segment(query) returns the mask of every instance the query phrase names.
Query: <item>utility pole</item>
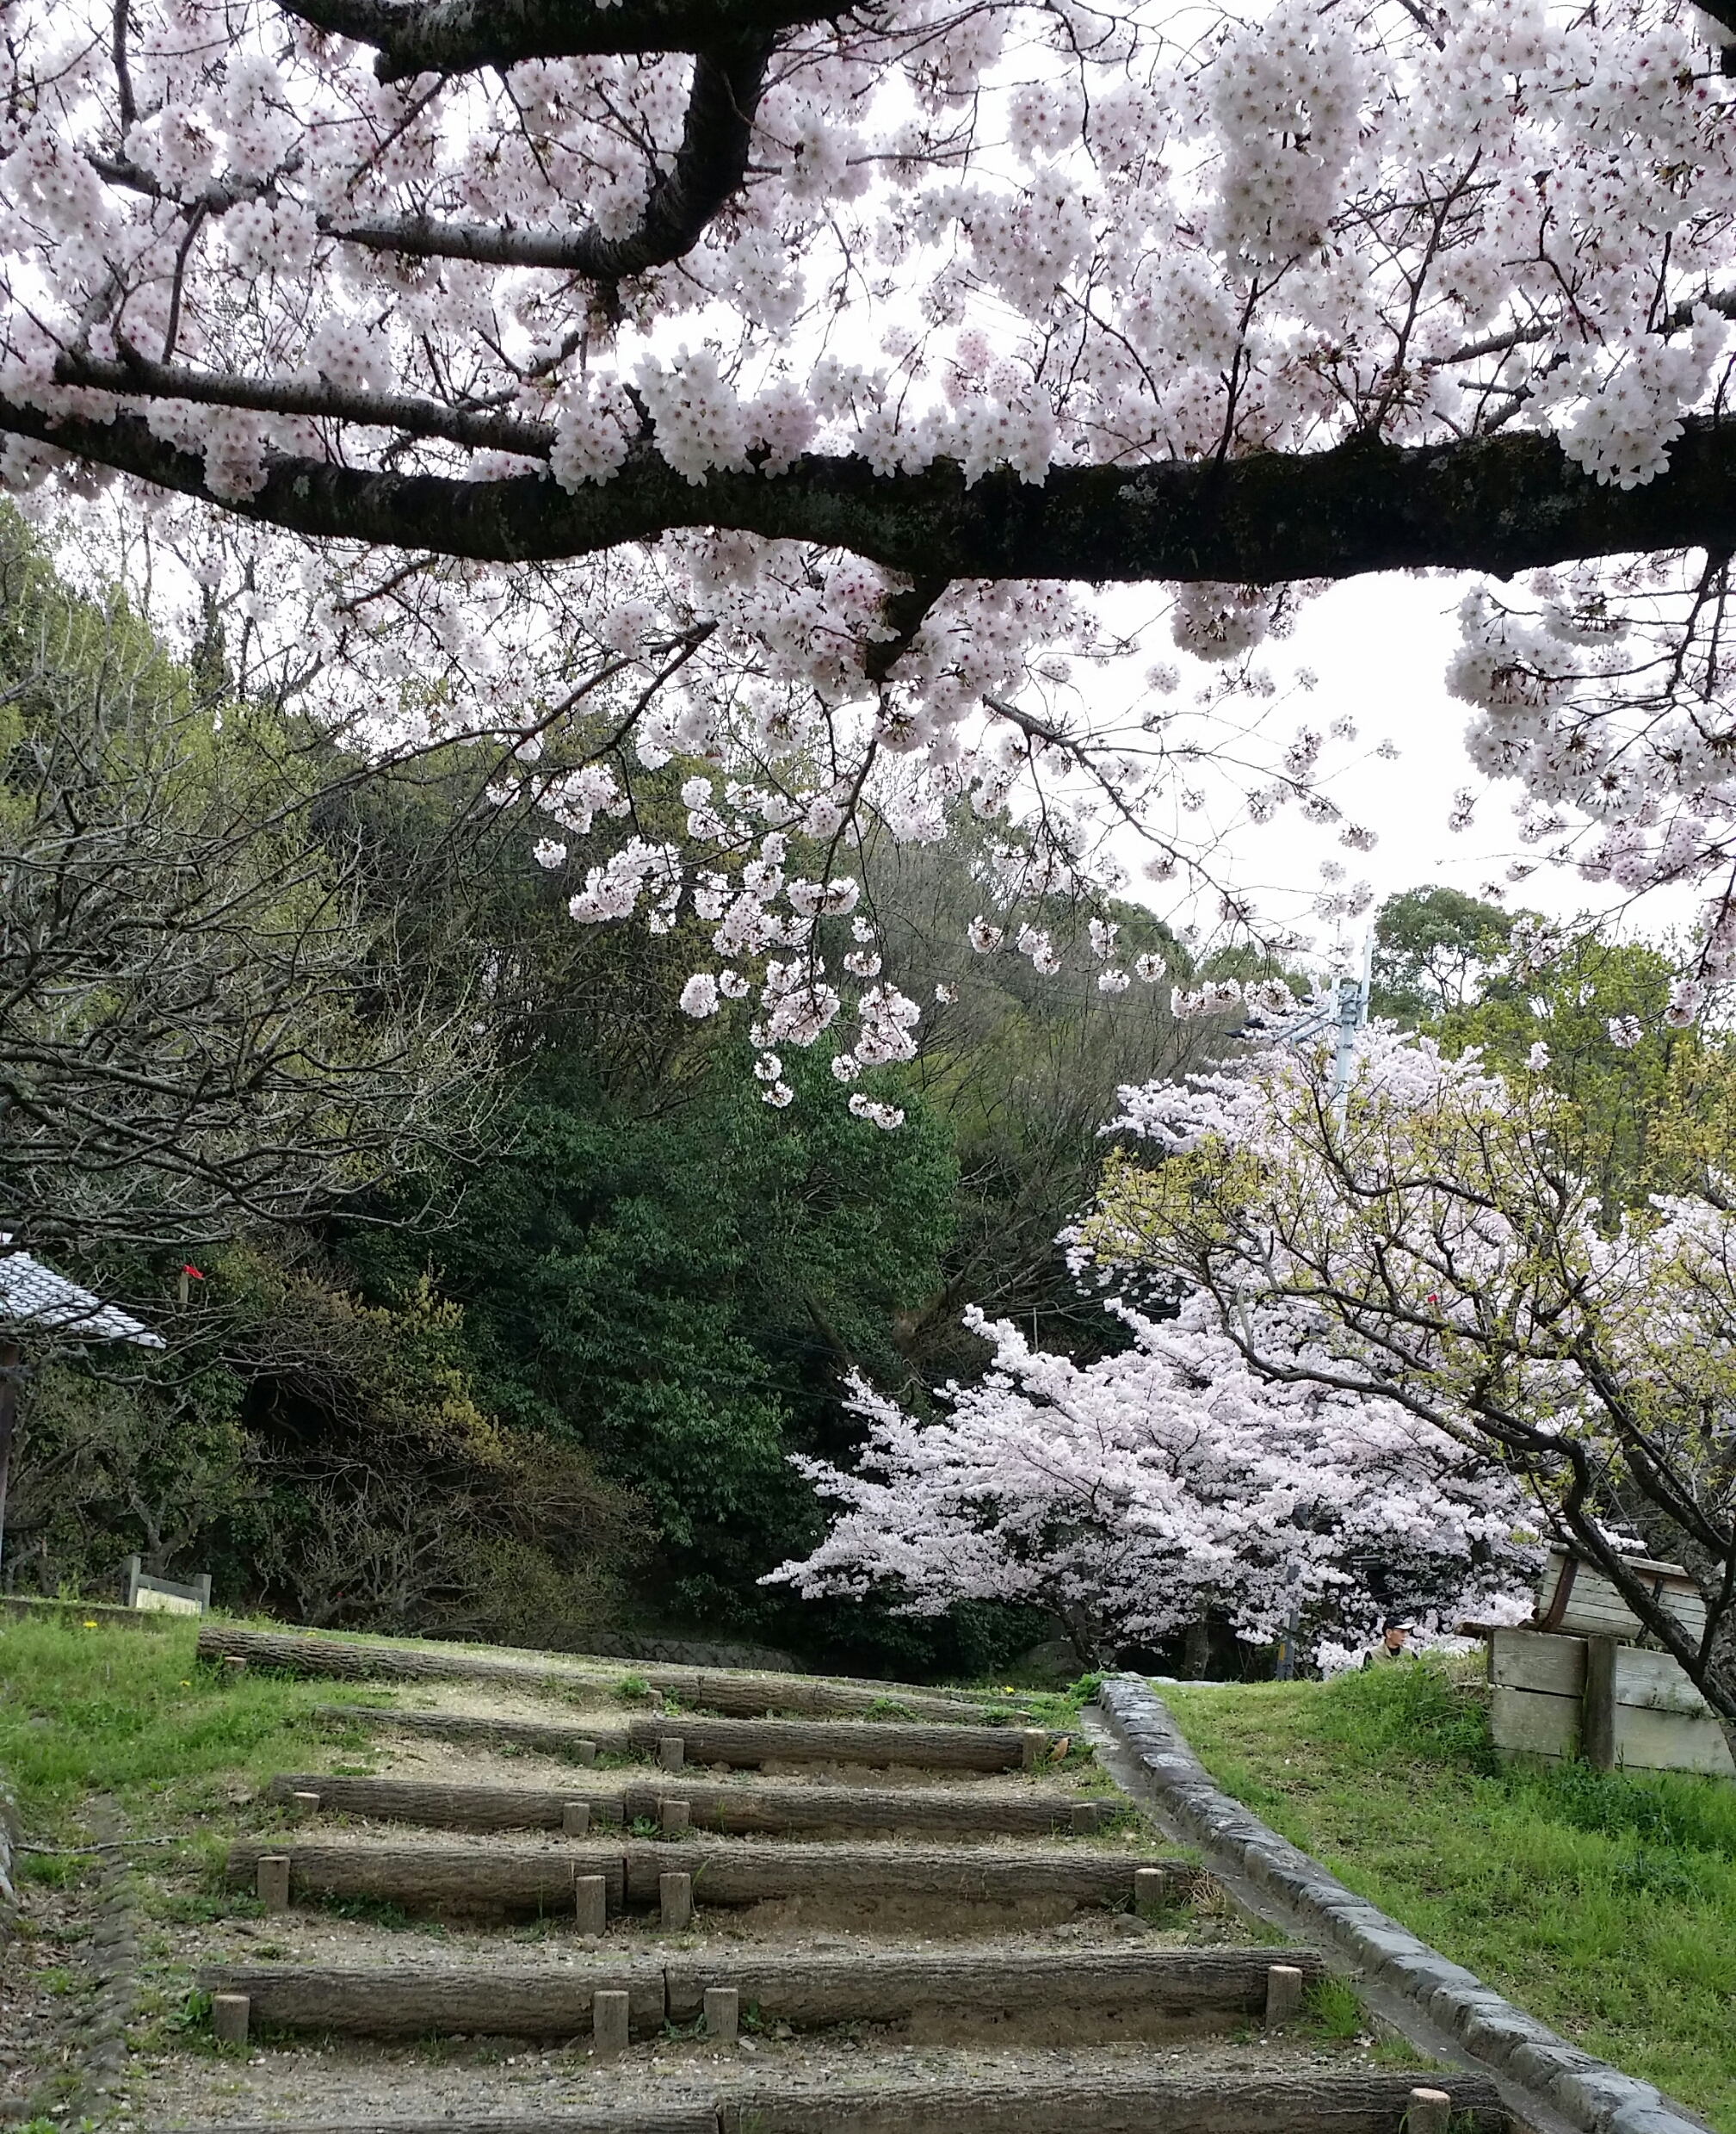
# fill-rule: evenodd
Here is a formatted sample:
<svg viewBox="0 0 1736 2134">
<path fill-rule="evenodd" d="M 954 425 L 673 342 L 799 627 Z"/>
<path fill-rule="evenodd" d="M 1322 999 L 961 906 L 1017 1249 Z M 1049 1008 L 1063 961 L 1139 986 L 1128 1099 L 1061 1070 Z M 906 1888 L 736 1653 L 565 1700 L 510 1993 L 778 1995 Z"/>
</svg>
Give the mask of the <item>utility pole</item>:
<svg viewBox="0 0 1736 2134">
<path fill-rule="evenodd" d="M 1334 977 L 1326 991 L 1300 1018 L 1278 1035 L 1277 1042 L 1293 1049 L 1335 1029 L 1336 1045 L 1331 1111 L 1336 1124 L 1342 1126 L 1347 1112 L 1349 1085 L 1357 1031 L 1366 1025 L 1368 1017 L 1371 981 L 1373 937 L 1372 931 L 1364 939 L 1360 979 L 1344 972 Z"/>
</svg>

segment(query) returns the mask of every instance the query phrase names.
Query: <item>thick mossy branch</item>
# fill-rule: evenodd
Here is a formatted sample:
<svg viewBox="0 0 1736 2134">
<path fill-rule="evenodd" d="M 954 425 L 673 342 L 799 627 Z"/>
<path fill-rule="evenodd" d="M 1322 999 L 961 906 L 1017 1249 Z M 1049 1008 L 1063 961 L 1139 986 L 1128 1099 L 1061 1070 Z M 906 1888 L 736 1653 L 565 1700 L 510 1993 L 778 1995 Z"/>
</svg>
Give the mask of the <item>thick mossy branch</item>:
<svg viewBox="0 0 1736 2134">
<path fill-rule="evenodd" d="M 1315 455 L 1257 454 L 1233 461 L 1054 468 L 1041 487 L 1000 471 L 968 486 L 956 463 L 941 460 L 923 472 L 879 475 L 862 458 L 806 455 L 786 473 L 717 472 L 693 485 L 641 442 L 615 479 L 567 493 L 541 474 L 485 480 L 358 469 L 300 457 L 276 460 L 257 493 L 241 499 L 213 496 L 201 458 L 157 439 L 139 417 L 61 420 L 0 401 L 0 429 L 299 534 L 504 562 L 576 558 L 687 528 L 737 530 L 850 551 L 918 579 L 1055 578 L 1090 582 L 1201 581 L 1266 584 L 1424 566 L 1508 574 L 1572 560 L 1696 546 L 1736 547 L 1736 418 L 1690 418 L 1665 475 L 1632 490 L 1597 484 L 1547 436 L 1521 434 L 1412 449 L 1360 442 Z"/>
</svg>

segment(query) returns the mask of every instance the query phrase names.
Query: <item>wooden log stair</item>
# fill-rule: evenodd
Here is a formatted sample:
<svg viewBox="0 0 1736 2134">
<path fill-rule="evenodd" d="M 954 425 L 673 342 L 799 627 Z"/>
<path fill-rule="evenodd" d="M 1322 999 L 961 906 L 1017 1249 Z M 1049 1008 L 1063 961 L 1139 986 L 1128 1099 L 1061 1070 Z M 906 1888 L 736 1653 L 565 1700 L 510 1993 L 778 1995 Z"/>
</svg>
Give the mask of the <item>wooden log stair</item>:
<svg viewBox="0 0 1736 2134">
<path fill-rule="evenodd" d="M 209 1626 L 200 1638 L 204 1660 L 238 1680 L 254 1667 L 343 1684 L 378 1679 L 401 1702 L 318 1706 L 320 1723 L 370 1767 L 278 1773 L 225 1853 L 232 1918 L 214 1922 L 192 1983 L 210 2011 L 219 2052 L 178 2068 L 173 2109 L 135 2106 L 139 2127 L 221 2134 L 1505 2134 L 1498 2094 L 1484 2077 L 1386 2066 L 1313 2021 L 1312 1996 L 1327 1971 L 1319 1952 L 1250 1939 L 1208 1874 L 1175 1853 L 1103 1779 L 1076 1736 L 1039 1727 L 1015 1700 L 860 1684 L 410 1647 Z M 212 2069 L 203 2101 L 187 2105 L 194 2066 Z"/>
</svg>

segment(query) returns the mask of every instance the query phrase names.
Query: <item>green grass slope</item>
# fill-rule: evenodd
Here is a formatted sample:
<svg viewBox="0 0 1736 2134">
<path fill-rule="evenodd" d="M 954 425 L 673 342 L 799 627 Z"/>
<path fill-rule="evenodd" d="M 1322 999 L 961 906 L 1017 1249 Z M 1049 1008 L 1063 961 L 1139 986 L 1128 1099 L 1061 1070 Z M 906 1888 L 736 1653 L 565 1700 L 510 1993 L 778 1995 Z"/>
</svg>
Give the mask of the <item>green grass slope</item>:
<svg viewBox="0 0 1736 2134">
<path fill-rule="evenodd" d="M 1361 1895 L 1580 2046 L 1653 2083 L 1704 2114 L 1722 2134 L 1736 2134 L 1736 1785 L 1673 1774 L 1601 1774 L 1585 1766 L 1503 1767 L 1490 1744 L 1485 1690 L 1464 1673 L 1423 1662 L 1312 1684 L 1253 1685 L 1231 1689 L 1163 1689 L 1165 1700 L 1214 1779 Z"/>
</svg>

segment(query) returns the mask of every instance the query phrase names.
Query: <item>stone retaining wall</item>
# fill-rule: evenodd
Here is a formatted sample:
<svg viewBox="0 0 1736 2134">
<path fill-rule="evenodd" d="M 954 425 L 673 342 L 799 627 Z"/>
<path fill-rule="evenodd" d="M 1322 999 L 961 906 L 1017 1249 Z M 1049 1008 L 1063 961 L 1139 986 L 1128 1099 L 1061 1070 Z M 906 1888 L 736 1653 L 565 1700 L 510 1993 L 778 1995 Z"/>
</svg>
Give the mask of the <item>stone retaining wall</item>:
<svg viewBox="0 0 1736 2134">
<path fill-rule="evenodd" d="M 1587 2134 L 1706 2134 L 1705 2125 L 1652 2087 L 1572 2045 L 1362 1899 L 1214 1785 L 1156 1694 L 1137 1676 L 1105 1681 L 1098 1698 L 1115 1735 L 1135 1760 L 1178 1833 L 1203 1848 L 1208 1866 L 1223 1864 L 1279 1904 L 1358 1970 L 1396 1992 L 1460 2046 L 1467 2059 L 1533 2096 L 1548 2112 Z"/>
</svg>

